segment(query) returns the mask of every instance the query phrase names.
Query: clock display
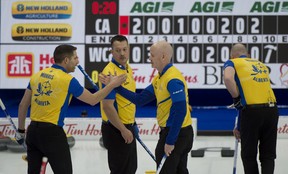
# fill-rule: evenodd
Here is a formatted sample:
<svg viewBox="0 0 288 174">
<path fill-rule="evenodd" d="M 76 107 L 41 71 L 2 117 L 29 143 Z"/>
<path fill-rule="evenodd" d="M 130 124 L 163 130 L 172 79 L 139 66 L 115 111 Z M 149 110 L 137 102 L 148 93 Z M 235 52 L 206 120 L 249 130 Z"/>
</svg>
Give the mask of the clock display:
<svg viewBox="0 0 288 174">
<path fill-rule="evenodd" d="M 116 14 L 117 10 L 117 6 L 116 2 L 112 1 L 113 2 L 105 1 L 101 3 L 97 1 L 92 3 L 92 14 L 97 15 L 95 14 L 104 15 L 112 15 Z"/>
</svg>

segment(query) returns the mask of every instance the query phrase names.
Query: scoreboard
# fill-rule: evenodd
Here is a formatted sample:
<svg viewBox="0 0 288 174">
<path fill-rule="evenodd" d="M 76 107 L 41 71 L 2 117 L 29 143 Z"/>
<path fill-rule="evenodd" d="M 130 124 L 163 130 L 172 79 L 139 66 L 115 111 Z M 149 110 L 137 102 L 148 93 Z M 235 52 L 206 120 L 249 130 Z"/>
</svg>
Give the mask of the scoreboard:
<svg viewBox="0 0 288 174">
<path fill-rule="evenodd" d="M 242 43 L 246 45 L 250 54 L 250 57 L 261 61 L 267 64 L 271 71 L 270 75 L 277 79 L 282 78 L 284 79 L 277 84 L 275 80 L 271 80 L 271 84 L 278 88 L 286 87 L 286 76 L 285 76 L 288 59 L 286 51 L 288 48 L 288 27 L 287 23 L 288 19 L 288 1 L 258 1 L 254 0 L 230 1 L 213 1 L 203 0 L 193 1 L 189 0 L 173 1 L 166 1 L 162 0 L 154 1 L 141 0 L 135 1 L 125 1 L 91 0 L 86 2 L 87 11 L 86 16 L 86 68 L 97 81 L 97 75 L 112 57 L 109 53 L 110 47 L 110 38 L 117 34 L 127 35 L 130 45 L 130 55 L 129 62 L 134 69 L 138 88 L 145 88 L 149 83 L 155 71 L 150 67 L 149 56 L 149 49 L 152 44 L 160 40 L 165 40 L 172 44 L 174 50 L 174 54 L 172 60 L 174 65 L 178 67 L 182 72 L 188 82 L 189 88 L 224 88 L 222 75 L 224 62 L 230 58 L 230 49 L 233 44 L 238 43 Z"/>
<path fill-rule="evenodd" d="M 174 63 L 223 63 L 229 59 L 229 50 L 232 43 L 242 43 L 247 44 L 251 57 L 262 61 L 266 63 L 284 63 L 288 61 L 285 58 L 285 46 L 287 43 L 288 25 L 284 22 L 288 20 L 288 16 L 229 16 L 225 15 L 221 16 L 192 16 L 129 16 L 129 40 L 131 44 L 131 63 L 147 63 L 146 60 L 148 49 L 151 43 L 161 40 L 165 40 L 173 44 L 174 50 Z M 141 55 L 137 50 L 143 50 Z M 140 56 L 145 59 L 139 59 Z"/>
</svg>

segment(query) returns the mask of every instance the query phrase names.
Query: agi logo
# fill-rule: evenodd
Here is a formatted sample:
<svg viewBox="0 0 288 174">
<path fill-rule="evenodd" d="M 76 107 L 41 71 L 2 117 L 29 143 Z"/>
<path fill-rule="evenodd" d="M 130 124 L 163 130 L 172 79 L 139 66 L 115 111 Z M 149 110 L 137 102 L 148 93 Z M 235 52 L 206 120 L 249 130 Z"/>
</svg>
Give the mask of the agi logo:
<svg viewBox="0 0 288 174">
<path fill-rule="evenodd" d="M 8 53 L 7 56 L 7 76 L 10 77 L 28 77 L 32 76 L 33 72 L 33 57 L 34 57 L 32 53 Z"/>
<path fill-rule="evenodd" d="M 40 1 L 42 2 L 36 1 L 32 1 L 34 2 L 28 1 L 22 1 L 20 2 L 14 2 L 12 5 L 12 14 L 13 18 L 22 19 L 66 19 L 71 17 L 72 11 L 72 5 L 70 2 L 66 2 L 62 1 L 61 2 L 53 1 Z"/>
<path fill-rule="evenodd" d="M 71 25 L 67 24 L 50 24 L 45 23 L 41 24 L 14 24 L 12 27 L 12 39 L 18 41 L 65 41 L 70 39 L 72 34 L 72 29 Z"/>
<path fill-rule="evenodd" d="M 230 1 L 219 2 L 215 1 L 209 1 L 204 3 L 202 2 L 196 1 L 198 2 L 195 2 L 190 11 L 191 13 L 195 12 L 202 13 L 202 12 L 206 13 L 223 12 L 232 12 L 234 7 L 234 2 Z"/>
<path fill-rule="evenodd" d="M 173 12 L 174 2 L 146 2 L 143 4 L 140 2 L 135 2 L 135 3 L 132 8 L 130 12 L 133 13 L 143 13 L 141 12 L 148 13 L 153 13 L 164 12 L 171 13 Z"/>
<path fill-rule="evenodd" d="M 282 2 L 278 1 L 270 1 L 264 2 L 260 1 L 256 1 L 251 8 L 250 12 L 255 12 L 259 13 L 264 12 L 264 13 L 283 12 L 288 12 L 288 2 L 286 1 Z"/>
</svg>

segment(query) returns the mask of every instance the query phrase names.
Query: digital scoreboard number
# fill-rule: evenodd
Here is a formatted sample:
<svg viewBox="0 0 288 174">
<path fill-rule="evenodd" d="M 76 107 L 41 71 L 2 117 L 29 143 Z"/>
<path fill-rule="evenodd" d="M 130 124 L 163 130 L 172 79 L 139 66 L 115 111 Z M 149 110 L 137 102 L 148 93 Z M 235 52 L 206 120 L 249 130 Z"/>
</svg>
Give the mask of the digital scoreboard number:
<svg viewBox="0 0 288 174">
<path fill-rule="evenodd" d="M 229 52 L 232 44 L 237 43 L 247 44 L 248 49 L 251 57 L 262 61 L 266 63 L 287 63 L 285 51 L 287 49 L 288 33 L 288 28 L 284 21 L 288 21 L 288 16 L 129 16 L 129 39 L 131 46 L 131 58 L 130 62 L 135 63 L 146 63 L 149 56 L 149 46 L 153 43 L 159 40 L 165 40 L 173 44 L 174 52 L 174 58 L 173 63 L 223 63 L 230 58 Z"/>
</svg>

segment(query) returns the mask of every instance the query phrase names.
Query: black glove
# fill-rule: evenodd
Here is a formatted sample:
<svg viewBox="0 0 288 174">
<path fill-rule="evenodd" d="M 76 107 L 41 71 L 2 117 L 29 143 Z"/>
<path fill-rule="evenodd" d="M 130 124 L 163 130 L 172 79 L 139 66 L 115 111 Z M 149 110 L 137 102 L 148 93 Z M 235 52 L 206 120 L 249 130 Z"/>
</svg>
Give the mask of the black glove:
<svg viewBox="0 0 288 174">
<path fill-rule="evenodd" d="M 15 134 L 15 138 L 18 144 L 21 145 L 25 142 L 25 130 L 18 129 L 18 130 Z"/>
<path fill-rule="evenodd" d="M 240 94 L 238 97 L 234 98 L 233 97 L 233 101 L 234 107 L 238 110 L 239 110 L 243 108 L 243 105 L 241 103 L 241 99 Z"/>
</svg>

